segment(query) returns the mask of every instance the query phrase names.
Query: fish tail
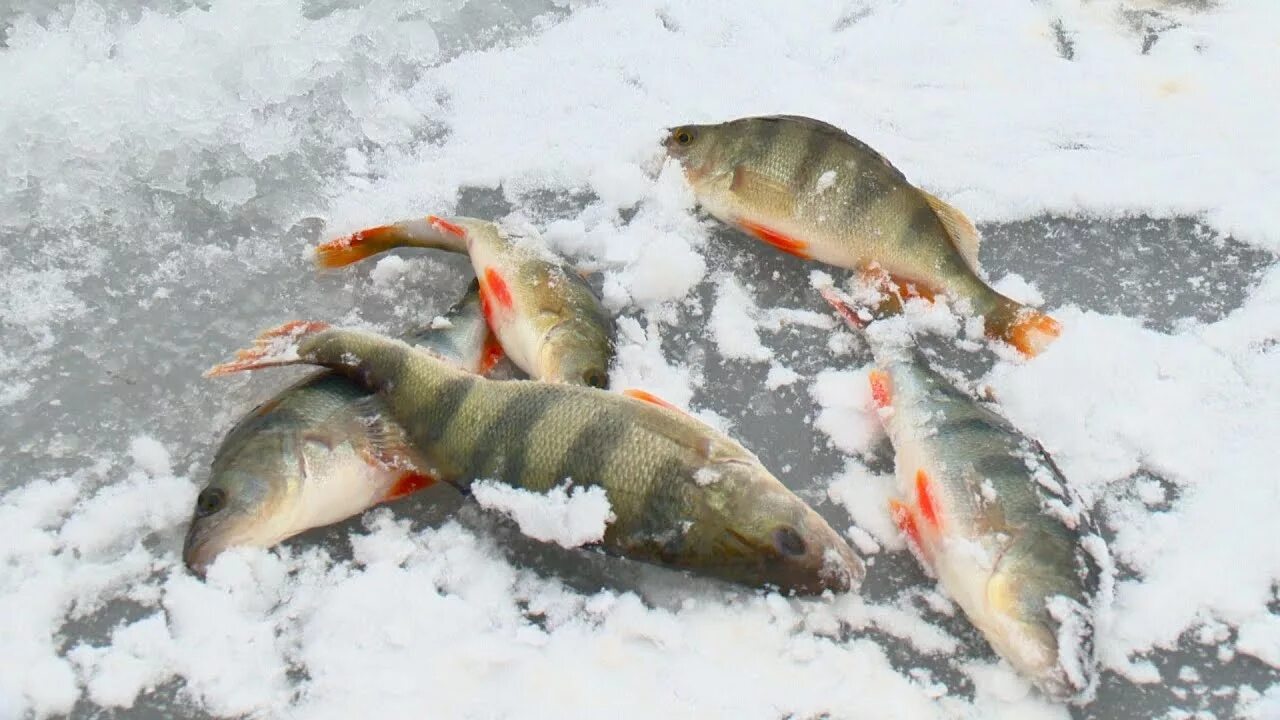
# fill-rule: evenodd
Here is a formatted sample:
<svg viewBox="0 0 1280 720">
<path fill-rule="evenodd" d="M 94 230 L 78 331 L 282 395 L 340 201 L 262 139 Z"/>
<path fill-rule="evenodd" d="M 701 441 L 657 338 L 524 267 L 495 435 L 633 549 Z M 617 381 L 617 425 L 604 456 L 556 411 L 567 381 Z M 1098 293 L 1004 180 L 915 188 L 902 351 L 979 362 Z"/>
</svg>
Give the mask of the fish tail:
<svg viewBox="0 0 1280 720">
<path fill-rule="evenodd" d="M 1003 298 L 995 310 L 987 315 L 987 335 L 999 338 L 1010 344 L 1027 357 L 1034 357 L 1042 352 L 1061 334 L 1061 324 L 1051 316 L 1007 298 Z"/>
<path fill-rule="evenodd" d="M 204 373 L 205 377 L 213 377 L 262 368 L 307 363 L 308 361 L 300 356 L 298 349 L 299 345 L 303 340 L 327 330 L 331 327 L 325 322 L 295 320 L 261 333 L 255 341 L 253 347 L 237 351 L 233 360 L 216 365 Z"/>
<path fill-rule="evenodd" d="M 400 247 L 416 247 L 440 249 L 456 252 L 466 252 L 466 229 L 457 224 L 429 214 L 424 218 L 410 220 L 369 228 L 322 244 L 314 249 L 314 260 L 320 268 L 334 268 L 343 267 L 386 251 Z"/>
</svg>

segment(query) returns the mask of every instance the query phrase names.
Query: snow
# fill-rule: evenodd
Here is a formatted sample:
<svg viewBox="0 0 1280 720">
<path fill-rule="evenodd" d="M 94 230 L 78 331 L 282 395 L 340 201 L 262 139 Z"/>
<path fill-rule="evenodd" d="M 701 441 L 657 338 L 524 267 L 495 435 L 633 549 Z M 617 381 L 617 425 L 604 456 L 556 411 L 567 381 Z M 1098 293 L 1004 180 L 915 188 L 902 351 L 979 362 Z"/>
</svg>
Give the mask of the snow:
<svg viewBox="0 0 1280 720">
<path fill-rule="evenodd" d="M 72 0 L 0 8 L 0 377 L 0 618 L 0 718 L 92 713 L 110 707 L 163 716 L 438 717 L 1065 717 L 989 653 L 960 616 L 911 600 L 934 587 L 913 565 L 885 510 L 892 484 L 866 381 L 869 360 L 861 338 L 837 325 L 805 281 L 812 266 L 753 246 L 698 216 L 678 169 L 654 153 L 664 127 L 775 112 L 810 114 L 851 130 L 921 185 L 985 225 L 1061 215 L 1117 228 L 1194 217 L 1205 225 L 1194 241 L 1229 256 L 1241 246 L 1280 251 L 1280 146 L 1273 137 L 1280 96 L 1266 69 L 1280 66 L 1274 3 L 1131 0 L 996 0 L 982 9 L 930 0 L 752 8 L 728 0 L 563 2 L 215 0 L 201 3 Z M 594 554 L 521 544 L 516 532 L 465 505 L 415 498 L 276 549 L 226 552 L 201 583 L 179 565 L 182 533 L 221 432 L 298 373 L 267 371 L 210 382 L 198 375 L 267 328 L 302 317 L 399 332 L 444 312 L 464 290 L 465 259 L 409 252 L 317 277 L 304 251 L 322 237 L 424 213 L 508 213 L 588 272 L 619 319 L 614 388 L 638 387 L 728 427 L 788 481 L 875 560 L 863 594 L 800 601 L 735 589 Z M 999 289 L 1044 306 L 1064 324 L 1062 338 L 1032 362 L 999 348 L 989 372 L 981 333 L 943 307 L 910 304 L 912 327 L 961 352 L 938 359 L 993 390 L 1001 411 L 1046 447 L 1103 526 L 1116 561 L 1115 604 L 1098 639 L 1106 677 L 1094 715 L 1119 707 L 1166 716 L 1164 685 L 1198 682 L 1233 692 L 1204 702 L 1220 717 L 1280 717 L 1277 623 L 1280 377 L 1280 269 L 1269 256 L 1256 276 L 1124 277 L 1109 284 L 1158 299 L 1211 282 L 1205 296 L 1244 297 L 1225 317 L 1169 317 L 1167 333 L 1119 301 L 1064 293 L 1053 269 L 1029 266 L 987 241 L 981 259 Z M 502 495 L 498 502 L 545 521 L 549 539 L 600 509 L 602 497 L 567 493 L 562 501 Z M 761 388 L 794 414 L 738 405 Z M 1083 246 L 1075 258 L 1095 277 L 1115 273 Z M 1050 241 L 1030 235 L 1013 247 L 1034 257 Z M 1190 662 L 1200 680 L 1174 678 Z"/>
<path fill-rule="evenodd" d="M 724 276 L 719 279 L 715 303 L 711 313 L 710 325 L 717 348 L 722 356 L 731 359 L 764 362 L 772 358 L 772 354 L 763 344 L 757 330 L 755 316 L 759 311 L 754 302 L 733 276 Z"/>
<path fill-rule="evenodd" d="M 477 481 L 471 485 L 471 492 L 481 507 L 499 512 L 514 520 L 525 535 L 544 542 L 553 542 L 565 548 L 573 548 L 602 541 L 609 523 L 616 519 L 612 512 L 605 490 L 599 487 L 578 487 L 558 486 L 543 494 L 513 487 L 493 481 Z"/>
</svg>

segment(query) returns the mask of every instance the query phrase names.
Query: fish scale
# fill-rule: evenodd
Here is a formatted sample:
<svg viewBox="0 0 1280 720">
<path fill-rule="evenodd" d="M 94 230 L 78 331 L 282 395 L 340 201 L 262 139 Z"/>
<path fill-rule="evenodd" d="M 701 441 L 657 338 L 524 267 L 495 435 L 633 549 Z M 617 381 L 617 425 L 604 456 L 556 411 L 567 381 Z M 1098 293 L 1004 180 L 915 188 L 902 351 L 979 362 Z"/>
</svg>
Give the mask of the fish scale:
<svg viewBox="0 0 1280 720">
<path fill-rule="evenodd" d="M 601 546 L 617 555 L 696 571 L 733 581 L 807 593 L 849 589 L 862 578 L 863 564 L 844 540 L 822 518 L 769 473 L 750 452 L 726 436 L 683 413 L 658 404 L 587 387 L 529 381 L 496 382 L 460 371 L 405 343 L 354 330 L 332 329 L 317 323 L 293 323 L 263 335 L 256 348 L 211 371 L 211 375 L 283 364 L 312 363 L 335 369 L 377 393 L 405 435 L 407 443 L 434 477 L 463 488 L 480 479 L 494 480 L 538 493 L 562 484 L 604 488 L 615 517 L 606 530 Z"/>
</svg>

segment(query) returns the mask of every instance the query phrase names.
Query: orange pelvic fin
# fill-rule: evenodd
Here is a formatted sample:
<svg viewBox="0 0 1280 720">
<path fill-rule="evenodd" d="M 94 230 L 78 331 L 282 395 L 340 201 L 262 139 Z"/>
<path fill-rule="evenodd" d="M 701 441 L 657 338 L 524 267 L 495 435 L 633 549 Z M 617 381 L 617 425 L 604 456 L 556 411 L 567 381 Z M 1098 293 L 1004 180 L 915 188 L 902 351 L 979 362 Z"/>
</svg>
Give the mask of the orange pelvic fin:
<svg viewBox="0 0 1280 720">
<path fill-rule="evenodd" d="M 904 300 L 919 298 L 932 303 L 937 295 L 932 289 L 921 283 L 898 275 L 888 274 L 887 276 L 893 290 Z"/>
<path fill-rule="evenodd" d="M 768 244 L 785 253 L 806 259 L 813 257 L 807 251 L 808 243 L 753 222 L 744 220 L 737 222 L 741 228 Z"/>
<path fill-rule="evenodd" d="M 461 238 L 466 236 L 466 232 L 465 228 L 433 215 L 428 215 L 426 219 L 429 225 L 440 232 L 447 233 Z"/>
<path fill-rule="evenodd" d="M 687 414 L 684 410 L 673 404 L 647 391 L 636 388 L 629 388 L 622 391 L 622 394 L 633 399 L 637 400 L 668 409 Z"/>
<path fill-rule="evenodd" d="M 918 469 L 915 480 L 916 484 L 917 505 L 924 520 L 935 529 L 939 529 L 940 525 L 937 506 L 933 495 L 930 478 L 924 469 Z"/>
<path fill-rule="evenodd" d="M 491 329 L 495 327 L 495 316 L 497 312 L 510 310 L 514 303 L 509 286 L 504 278 L 496 269 L 490 267 L 485 269 L 481 277 L 479 288 L 482 312 Z"/>
<path fill-rule="evenodd" d="M 325 322 L 295 320 L 263 332 L 258 336 L 253 347 L 237 351 L 234 360 L 216 365 L 205 372 L 205 377 L 213 377 L 267 367 L 297 364 L 304 361 L 297 356 L 297 345 L 306 337 L 326 330 L 331 326 Z"/>
<path fill-rule="evenodd" d="M 892 380 L 888 373 L 882 370 L 874 369 L 868 373 L 868 379 L 870 386 L 873 400 L 877 408 L 881 409 L 891 407 L 892 403 Z"/>
<path fill-rule="evenodd" d="M 398 499 L 435 484 L 437 480 L 429 475 L 413 471 L 405 471 L 394 483 L 383 498 L 383 503 Z"/>
<path fill-rule="evenodd" d="M 316 247 L 314 256 L 317 266 L 323 268 L 334 268 L 343 267 L 404 244 L 405 236 L 403 229 L 395 225 L 384 225 L 359 231 L 348 236 L 329 241 Z"/>
<path fill-rule="evenodd" d="M 891 518 L 904 536 L 912 552 L 923 562 L 925 558 L 920 531 L 913 512 L 907 504 L 895 499 L 889 499 L 889 510 Z"/>
<path fill-rule="evenodd" d="M 493 334 L 489 333 L 484 342 L 477 371 L 481 375 L 487 375 L 504 356 L 506 352 Z"/>
</svg>

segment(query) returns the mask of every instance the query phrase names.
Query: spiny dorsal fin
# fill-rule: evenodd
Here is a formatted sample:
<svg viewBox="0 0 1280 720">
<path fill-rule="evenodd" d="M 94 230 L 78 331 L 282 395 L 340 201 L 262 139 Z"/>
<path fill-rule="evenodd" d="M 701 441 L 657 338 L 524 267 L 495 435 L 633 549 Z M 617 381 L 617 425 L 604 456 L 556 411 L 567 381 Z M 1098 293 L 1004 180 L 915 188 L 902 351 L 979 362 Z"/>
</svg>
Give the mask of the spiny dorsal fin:
<svg viewBox="0 0 1280 720">
<path fill-rule="evenodd" d="M 935 196 L 921 189 L 923 197 L 941 221 L 956 247 L 972 269 L 977 272 L 979 268 L 979 249 L 980 239 L 976 227 L 961 211 L 951 206 Z"/>
</svg>

